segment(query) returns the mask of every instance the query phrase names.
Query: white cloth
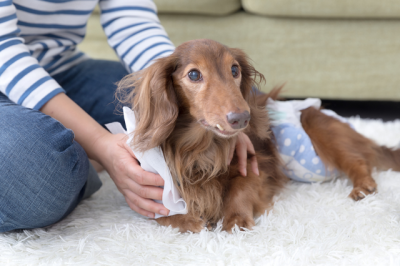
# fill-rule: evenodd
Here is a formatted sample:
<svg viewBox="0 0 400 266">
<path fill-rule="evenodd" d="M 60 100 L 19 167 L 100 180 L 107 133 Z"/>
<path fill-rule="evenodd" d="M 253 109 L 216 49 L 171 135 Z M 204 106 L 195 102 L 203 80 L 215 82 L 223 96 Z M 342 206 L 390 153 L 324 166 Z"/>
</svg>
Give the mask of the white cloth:
<svg viewBox="0 0 400 266">
<path fill-rule="evenodd" d="M 308 98 L 305 100 L 280 101 L 275 101 L 270 98 L 267 101 L 267 107 L 269 114 L 271 118 L 271 124 L 273 125 L 286 124 L 284 123 L 290 124 L 298 128 L 302 128 L 300 120 L 301 111 L 309 107 L 313 107 L 319 109 L 321 105 L 321 100 L 316 98 Z"/>
<path fill-rule="evenodd" d="M 321 99 L 309 98 L 304 100 L 282 101 L 275 101 L 269 98 L 266 107 L 269 113 L 271 120 L 271 128 L 275 137 L 275 143 L 281 158 L 284 163 L 283 172 L 290 178 L 296 181 L 307 182 L 321 182 L 330 180 L 341 174 L 338 171 L 325 165 L 315 151 L 311 140 L 304 130 L 301 124 L 301 111 L 309 107 L 313 107 L 319 109 L 321 105 Z M 322 110 L 322 112 L 343 122 L 347 122 L 347 120 L 339 116 L 334 112 L 330 110 Z"/>
<path fill-rule="evenodd" d="M 169 216 L 180 214 L 187 214 L 187 207 L 186 203 L 180 195 L 178 190 L 175 186 L 169 169 L 166 162 L 162 151 L 160 147 L 156 147 L 144 152 L 139 152 L 132 149 L 133 152 L 144 170 L 160 175 L 164 181 L 164 187 L 162 201 L 156 201 L 163 204 L 166 208 L 170 210 Z M 130 136 L 127 142 L 128 146 L 133 137 L 132 133 L 135 129 L 136 125 L 135 113 L 129 107 L 123 107 L 124 118 L 126 123 L 127 131 L 125 131 L 119 122 L 115 122 L 105 125 L 113 134 L 123 133 Z M 155 218 L 163 217 L 164 216 L 156 213 Z"/>
</svg>

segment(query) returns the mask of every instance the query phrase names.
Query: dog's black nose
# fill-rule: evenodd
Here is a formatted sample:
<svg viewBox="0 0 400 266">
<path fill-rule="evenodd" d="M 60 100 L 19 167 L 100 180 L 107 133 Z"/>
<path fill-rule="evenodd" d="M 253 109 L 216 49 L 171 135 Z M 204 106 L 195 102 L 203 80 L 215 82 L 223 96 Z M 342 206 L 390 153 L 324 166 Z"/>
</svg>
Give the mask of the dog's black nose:
<svg viewBox="0 0 400 266">
<path fill-rule="evenodd" d="M 238 129 L 245 128 L 248 124 L 250 120 L 250 115 L 248 111 L 243 111 L 245 112 L 239 113 L 231 112 L 227 114 L 227 120 L 230 125 L 233 129 Z"/>
</svg>

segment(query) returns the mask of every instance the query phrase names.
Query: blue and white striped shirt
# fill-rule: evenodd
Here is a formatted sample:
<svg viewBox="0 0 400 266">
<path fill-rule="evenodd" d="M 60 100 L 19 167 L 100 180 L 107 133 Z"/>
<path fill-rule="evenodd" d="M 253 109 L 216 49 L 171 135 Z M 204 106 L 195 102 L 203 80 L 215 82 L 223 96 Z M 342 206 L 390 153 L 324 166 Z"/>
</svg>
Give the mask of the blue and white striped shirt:
<svg viewBox="0 0 400 266">
<path fill-rule="evenodd" d="M 4 0 L 0 0 L 0 91 L 6 95 L 13 101 L 26 107 L 38 110 L 50 99 L 63 90 L 60 86 L 51 76 L 61 72 L 88 58 L 75 46 L 82 41 L 86 32 L 86 25 L 90 15 L 98 2 L 101 12 L 101 23 L 108 38 L 109 44 L 116 52 L 129 71 L 136 71 L 151 65 L 151 60 L 171 54 L 175 48 L 158 20 L 156 7 L 152 0 Z"/>
</svg>

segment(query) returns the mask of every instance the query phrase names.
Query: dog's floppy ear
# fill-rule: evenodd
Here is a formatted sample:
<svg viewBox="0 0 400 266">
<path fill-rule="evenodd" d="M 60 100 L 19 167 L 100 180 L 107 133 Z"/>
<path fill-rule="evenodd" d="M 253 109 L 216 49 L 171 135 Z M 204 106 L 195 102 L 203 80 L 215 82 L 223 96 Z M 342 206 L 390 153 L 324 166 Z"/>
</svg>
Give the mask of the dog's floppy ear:
<svg viewBox="0 0 400 266">
<path fill-rule="evenodd" d="M 257 97 L 255 88 L 258 88 L 259 84 L 266 81 L 265 80 L 264 76 L 259 72 L 250 64 L 248 56 L 240 49 L 231 48 L 230 51 L 233 56 L 239 64 L 240 66 L 242 78 L 241 79 L 241 85 L 240 87 L 243 97 L 249 105 L 251 117 L 249 125 L 250 127 L 246 130 L 253 133 L 259 138 L 264 139 L 269 137 L 269 123 L 265 123 L 264 121 L 269 121 L 268 114 L 266 110 L 265 106 L 258 106 L 256 99 Z"/>
<path fill-rule="evenodd" d="M 241 83 L 241 89 L 244 99 L 248 102 L 253 91 L 253 87 L 257 87 L 261 82 L 265 82 L 264 76 L 253 67 L 250 63 L 250 59 L 241 49 L 231 48 L 230 51 L 233 56 L 239 64 L 240 66 L 242 76 Z"/>
<path fill-rule="evenodd" d="M 176 96 L 173 85 L 172 74 L 175 70 L 177 62 L 177 58 L 172 55 L 159 59 L 149 67 L 143 70 L 125 77 L 118 85 L 118 92 L 127 88 L 134 89 L 124 97 L 123 101 L 131 103 L 136 119 L 136 128 L 134 132 L 134 137 L 131 144 L 137 151 L 144 151 L 159 146 L 170 135 L 174 128 L 176 120 L 178 116 L 178 105 Z"/>
</svg>

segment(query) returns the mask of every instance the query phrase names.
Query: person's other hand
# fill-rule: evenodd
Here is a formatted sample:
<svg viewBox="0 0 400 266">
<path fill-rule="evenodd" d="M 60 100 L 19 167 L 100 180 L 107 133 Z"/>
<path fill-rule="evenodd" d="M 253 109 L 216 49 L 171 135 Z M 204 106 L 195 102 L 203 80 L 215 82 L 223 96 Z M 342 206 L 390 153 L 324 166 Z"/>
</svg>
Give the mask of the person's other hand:
<svg viewBox="0 0 400 266">
<path fill-rule="evenodd" d="M 241 132 L 238 135 L 236 143 L 233 143 L 236 145 L 232 145 L 230 150 L 229 165 L 234 155 L 235 150 L 238 157 L 239 172 L 243 175 L 241 176 L 247 176 L 247 157 L 248 153 L 255 155 L 255 150 L 253 145 L 249 138 L 245 133 Z M 252 156 L 250 160 L 251 164 L 252 171 L 256 174 L 259 175 L 258 163 L 257 162 L 256 156 Z"/>
</svg>

